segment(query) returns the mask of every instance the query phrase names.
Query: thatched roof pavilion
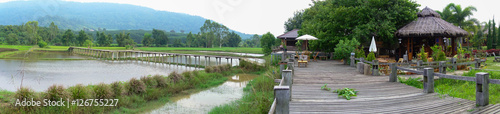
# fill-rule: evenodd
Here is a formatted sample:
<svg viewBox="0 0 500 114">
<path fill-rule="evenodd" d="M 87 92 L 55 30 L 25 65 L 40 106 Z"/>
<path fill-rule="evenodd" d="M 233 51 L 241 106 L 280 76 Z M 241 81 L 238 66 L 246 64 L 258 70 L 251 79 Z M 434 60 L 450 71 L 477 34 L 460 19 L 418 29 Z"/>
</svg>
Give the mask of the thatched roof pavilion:
<svg viewBox="0 0 500 114">
<path fill-rule="evenodd" d="M 468 32 L 442 19 L 440 15 L 437 12 L 427 7 L 422 10 L 422 11 L 417 13 L 418 18 L 414 21 L 399 29 L 395 34 L 399 38 L 402 40 L 401 44 L 399 52 L 400 52 L 400 57 L 403 53 L 405 47 L 408 54 L 409 59 L 411 60 L 412 56 L 417 53 L 422 46 L 426 47 L 425 48 L 426 52 L 430 52 L 430 46 L 437 44 L 441 45 L 445 45 L 446 40 L 443 39 L 452 38 L 451 42 L 452 48 L 451 55 L 456 55 L 456 38 L 461 37 L 467 36 Z"/>
</svg>

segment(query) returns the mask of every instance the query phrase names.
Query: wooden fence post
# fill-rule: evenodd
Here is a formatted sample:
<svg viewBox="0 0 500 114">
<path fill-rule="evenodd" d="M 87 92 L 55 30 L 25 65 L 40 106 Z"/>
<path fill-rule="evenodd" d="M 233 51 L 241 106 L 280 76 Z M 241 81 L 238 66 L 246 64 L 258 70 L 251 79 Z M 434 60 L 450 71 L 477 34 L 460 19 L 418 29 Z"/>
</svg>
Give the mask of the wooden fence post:
<svg viewBox="0 0 500 114">
<path fill-rule="evenodd" d="M 285 82 L 281 85 L 287 86 L 291 86 L 293 82 L 292 71 L 293 70 L 282 70 L 282 76 L 284 80 L 283 82 Z"/>
<path fill-rule="evenodd" d="M 424 68 L 424 73 L 423 78 L 424 76 L 423 83 L 423 92 L 426 93 L 434 93 L 434 69 L 432 68 Z"/>
<path fill-rule="evenodd" d="M 476 69 L 479 69 L 481 65 L 481 60 L 479 58 L 475 58 L 476 63 L 475 66 Z"/>
<path fill-rule="evenodd" d="M 350 65 L 351 67 L 355 67 L 355 58 L 354 60 L 355 56 L 354 58 L 355 53 L 351 53 L 350 59 L 351 61 L 350 60 Z"/>
<path fill-rule="evenodd" d="M 373 63 L 372 68 L 372 75 L 375 76 L 379 76 L 379 74 L 380 76 L 378 66 L 379 64 L 378 60 L 372 60 Z"/>
<path fill-rule="evenodd" d="M 357 62 L 357 68 L 359 73 L 364 74 L 364 68 L 363 70 L 364 66 L 364 63 L 362 62 Z"/>
<path fill-rule="evenodd" d="M 292 75 L 294 75 L 294 62 L 288 62 L 288 66 L 289 70 L 292 70 Z"/>
<path fill-rule="evenodd" d="M 391 72 L 389 79 L 389 82 L 396 82 L 397 80 L 397 72 L 396 63 L 392 63 L 390 64 Z"/>
<path fill-rule="evenodd" d="M 417 63 L 417 70 L 421 71 L 423 68 L 421 68 L 423 65 L 423 61 L 422 60 L 418 60 Z"/>
<path fill-rule="evenodd" d="M 456 70 L 457 70 L 457 59 L 456 58 L 452 58 L 453 69 Z"/>
<path fill-rule="evenodd" d="M 438 64 L 439 68 L 439 73 L 446 74 L 446 65 L 445 67 L 446 62 L 444 61 L 439 61 L 439 66 Z"/>
<path fill-rule="evenodd" d="M 276 101 L 276 105 L 275 112 L 277 114 L 288 114 L 289 112 L 289 107 L 290 95 L 290 90 L 289 86 L 274 86 L 274 93 Z"/>
<path fill-rule="evenodd" d="M 476 73 L 476 105 L 481 106 L 485 106 L 489 104 L 489 75 L 488 73 L 480 72 L 478 73 Z"/>
</svg>

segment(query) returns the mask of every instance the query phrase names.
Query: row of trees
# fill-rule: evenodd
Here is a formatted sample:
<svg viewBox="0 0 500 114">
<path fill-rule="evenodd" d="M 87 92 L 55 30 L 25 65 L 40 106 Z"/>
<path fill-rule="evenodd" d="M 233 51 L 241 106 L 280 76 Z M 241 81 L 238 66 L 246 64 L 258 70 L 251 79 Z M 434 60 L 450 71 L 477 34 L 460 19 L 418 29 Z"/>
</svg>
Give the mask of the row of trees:
<svg viewBox="0 0 500 114">
<path fill-rule="evenodd" d="M 154 29 L 151 31 L 137 30 L 128 32 L 133 32 L 133 34 L 123 32 L 105 31 L 109 33 L 95 31 L 97 32 L 87 32 L 83 30 L 79 31 L 65 30 L 61 30 L 52 22 L 49 27 L 39 27 L 37 21 L 31 21 L 22 25 L 14 25 L 0 26 L 0 44 L 5 43 L 13 45 L 35 45 L 40 41 L 44 41 L 51 45 L 78 46 L 94 45 L 99 46 L 111 46 L 111 44 L 115 43 L 119 46 L 135 46 L 137 41 L 148 47 L 154 46 L 159 47 L 169 46 L 180 47 L 235 47 L 242 46 L 241 41 L 241 37 L 233 31 L 231 33 L 226 26 L 213 21 L 207 20 L 204 25 L 200 28 L 201 32 L 194 34 L 190 32 L 189 34 L 173 33 L 169 33 L 162 30 Z M 248 39 L 245 45 L 247 47 L 259 47 L 260 42 L 259 41 L 260 38 L 257 34 L 252 39 Z M 141 38 L 137 39 L 137 33 L 142 33 Z"/>
<path fill-rule="evenodd" d="M 238 47 L 241 41 L 241 37 L 233 31 L 231 33 L 226 26 L 210 20 L 206 20 L 202 27 L 199 28 L 201 32 L 194 34 L 191 32 L 188 33 L 186 37 L 185 44 L 178 39 L 174 40 L 174 46 L 176 47 L 180 46 L 193 47 L 205 47 L 209 48 L 214 47 Z M 164 31 L 156 30 L 154 28 L 152 38 L 149 34 L 145 34 L 142 42 L 144 46 L 151 46 L 152 42 L 155 42 L 156 46 L 163 45 L 169 40 L 166 36 Z"/>
<path fill-rule="evenodd" d="M 416 8 L 420 5 L 413 1 L 403 0 L 368 1 L 366 0 L 349 0 L 345 1 L 341 0 L 325 0 L 323 1 L 314 1 L 310 8 L 300 11 L 295 12 L 294 17 L 288 19 L 285 23 L 285 29 L 288 31 L 295 29 L 300 29 L 299 35 L 309 34 L 318 38 L 319 40 L 310 41 L 309 48 L 313 50 L 321 49 L 323 51 L 330 52 L 334 52 L 334 47 L 338 44 L 340 40 L 345 40 L 356 39 L 363 44 L 370 41 L 372 36 L 375 36 L 379 41 L 383 41 L 386 46 L 392 48 L 397 48 L 397 38 L 395 38 L 394 33 L 397 29 L 402 27 L 415 19 L 416 19 L 416 14 L 419 10 Z"/>
</svg>

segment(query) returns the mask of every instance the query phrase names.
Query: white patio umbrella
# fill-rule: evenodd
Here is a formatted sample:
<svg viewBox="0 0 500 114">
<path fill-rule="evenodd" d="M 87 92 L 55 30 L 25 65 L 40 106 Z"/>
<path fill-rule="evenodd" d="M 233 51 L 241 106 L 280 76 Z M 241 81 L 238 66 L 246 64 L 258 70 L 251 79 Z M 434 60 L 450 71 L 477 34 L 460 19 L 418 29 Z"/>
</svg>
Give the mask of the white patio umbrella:
<svg viewBox="0 0 500 114">
<path fill-rule="evenodd" d="M 306 51 L 307 49 L 308 45 L 307 47 L 308 43 L 307 44 L 308 40 L 319 40 L 315 37 L 307 34 L 302 36 L 301 36 L 295 39 L 298 40 L 305 40 L 306 42 L 305 41 L 306 45 Z"/>
<path fill-rule="evenodd" d="M 369 50 L 371 52 L 377 52 L 377 50 L 375 40 L 373 36 L 372 39 Z"/>
</svg>

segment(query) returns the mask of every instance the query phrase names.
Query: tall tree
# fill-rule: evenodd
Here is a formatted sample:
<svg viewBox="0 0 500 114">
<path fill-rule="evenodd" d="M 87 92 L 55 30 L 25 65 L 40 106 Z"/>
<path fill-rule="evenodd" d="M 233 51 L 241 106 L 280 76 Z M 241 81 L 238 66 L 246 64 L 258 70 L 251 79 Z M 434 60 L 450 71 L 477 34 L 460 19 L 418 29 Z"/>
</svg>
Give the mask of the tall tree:
<svg viewBox="0 0 500 114">
<path fill-rule="evenodd" d="M 168 43 L 168 38 L 165 32 L 166 31 L 155 29 L 153 29 L 152 34 L 152 36 L 155 42 L 154 44 L 158 47 L 165 45 Z"/>
<path fill-rule="evenodd" d="M 496 26 L 494 18 L 493 18 L 491 27 L 492 31 L 491 35 L 492 34 L 491 38 L 492 40 L 492 48 L 490 49 L 496 49 L 497 43 L 499 41 L 496 40 L 497 38 L 496 34 L 497 35 L 496 31 L 497 33 L 496 28 Z"/>
<path fill-rule="evenodd" d="M 145 33 L 142 41 L 144 47 L 149 47 L 154 43 L 154 39 L 151 38 L 152 35 L 148 33 Z"/>
<path fill-rule="evenodd" d="M 302 26 L 302 20 L 303 22 L 302 18 L 304 11 L 305 10 L 300 10 L 295 12 L 294 11 L 294 16 L 290 18 L 289 17 L 287 21 L 286 21 L 284 25 L 286 32 L 288 32 L 294 29 L 300 29 Z"/>
<path fill-rule="evenodd" d="M 443 12 L 437 11 L 442 17 L 445 21 L 452 23 L 457 26 L 463 29 L 470 31 L 470 32 L 475 31 L 474 23 L 478 20 L 477 19 L 469 17 L 473 15 L 473 11 L 474 12 L 478 10 L 473 6 L 469 6 L 463 9 L 462 9 L 461 5 L 456 5 L 453 3 L 449 3 L 443 10 Z"/>
<path fill-rule="evenodd" d="M 488 26 L 486 26 L 488 30 L 487 39 L 486 37 L 487 43 L 487 49 L 492 49 L 492 43 L 493 45 L 492 39 L 493 41 L 492 36 L 491 32 L 492 34 L 492 30 L 491 27 L 492 29 L 491 24 L 492 24 L 491 21 L 492 20 L 490 20 L 487 25 Z"/>
<path fill-rule="evenodd" d="M 63 44 L 63 45 L 67 46 L 71 45 L 75 38 L 74 37 L 74 33 L 69 29 L 65 31 L 63 37 L 61 41 Z"/>
<path fill-rule="evenodd" d="M 261 47 L 260 42 L 261 37 L 259 35 L 255 34 L 251 37 L 251 44 L 248 44 L 252 47 Z"/>
<path fill-rule="evenodd" d="M 263 35 L 260 42 L 261 42 L 262 50 L 266 55 L 269 55 L 272 51 L 272 47 L 275 43 L 275 39 L 276 39 L 273 34 L 272 34 L 269 32 L 267 32 L 267 33 Z"/>
<path fill-rule="evenodd" d="M 39 39 L 41 39 L 41 38 L 38 34 L 38 28 L 39 30 L 38 23 L 37 21 L 30 21 L 26 23 L 24 27 L 25 27 L 28 37 L 29 41 L 29 44 L 34 45 L 32 44 L 37 44 Z"/>
<path fill-rule="evenodd" d="M 105 32 L 100 32 L 102 33 L 97 32 L 97 38 L 98 36 L 97 40 L 97 44 L 98 42 L 99 46 L 106 47 L 110 46 L 113 41 L 113 38 L 109 35 L 111 34 L 106 35 Z"/>
<path fill-rule="evenodd" d="M 304 11 L 303 17 L 302 28 L 299 32 L 300 35 L 307 34 L 317 37 L 319 40 L 310 41 L 309 47 L 312 49 L 322 49 L 328 52 L 333 52 L 336 45 L 341 40 L 356 38 L 360 42 L 364 43 L 370 41 L 373 35 L 379 41 L 384 42 L 384 46 L 395 49 L 397 46 L 397 38 L 395 38 L 394 33 L 397 29 L 402 27 L 417 18 L 415 14 L 418 12 L 417 7 L 420 5 L 413 1 L 405 0 L 381 0 L 383 1 L 375 0 L 326 0 L 322 1 L 313 1 L 313 5 Z"/>
<path fill-rule="evenodd" d="M 241 41 L 241 37 L 233 31 L 234 32 L 232 32 L 229 34 L 224 42 L 224 46 L 227 47 L 238 47 L 238 46 Z"/>
<path fill-rule="evenodd" d="M 10 32 L 7 36 L 6 41 L 7 44 L 12 45 L 17 45 L 18 44 L 18 40 L 17 36 L 18 38 L 17 34 L 11 33 Z"/>
<path fill-rule="evenodd" d="M 77 39 L 78 43 L 79 46 L 83 46 L 83 44 L 84 44 L 86 40 L 91 40 L 91 38 L 86 34 L 84 30 L 80 30 L 82 31 L 79 31 Z"/>
<path fill-rule="evenodd" d="M 195 44 L 192 42 L 196 42 L 193 40 L 195 40 L 193 35 L 192 32 L 189 32 L 186 38 L 186 44 L 188 47 L 192 47 L 192 44 Z"/>
<path fill-rule="evenodd" d="M 229 33 L 229 29 L 225 26 L 216 22 L 210 20 L 206 20 L 204 24 L 200 29 L 201 32 L 207 34 L 207 42 L 210 41 L 214 41 L 212 42 L 216 44 L 220 47 L 222 47 L 223 41 Z M 206 46 L 208 47 L 212 46 L 211 44 L 209 45 Z M 214 38 L 216 39 L 211 39 Z"/>
<path fill-rule="evenodd" d="M 49 37 L 48 42 L 52 42 L 55 38 L 56 39 L 58 32 L 59 31 L 58 26 L 53 23 L 55 22 L 52 22 L 49 26 Z"/>
</svg>

